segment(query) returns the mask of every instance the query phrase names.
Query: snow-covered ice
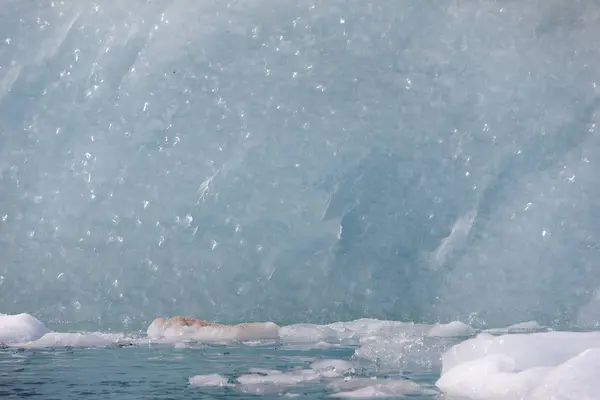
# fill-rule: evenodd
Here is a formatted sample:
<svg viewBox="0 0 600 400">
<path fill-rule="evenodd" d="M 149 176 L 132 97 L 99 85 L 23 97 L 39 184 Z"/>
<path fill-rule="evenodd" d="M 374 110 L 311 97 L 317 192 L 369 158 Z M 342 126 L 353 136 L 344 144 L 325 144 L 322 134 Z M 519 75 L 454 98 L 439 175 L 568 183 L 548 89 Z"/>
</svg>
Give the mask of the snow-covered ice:
<svg viewBox="0 0 600 400">
<path fill-rule="evenodd" d="M 12 315 L 0 314 L 0 343 L 7 344 L 37 340 L 49 332 L 49 331 L 44 324 L 29 314 L 21 313 L 22 314 Z"/>
<path fill-rule="evenodd" d="M 484 333 L 454 346 L 443 355 L 441 377 L 436 384 L 440 389 L 451 396 L 476 400 L 543 399 L 569 400 L 584 399 L 592 399 L 600 397 L 600 384 L 597 378 L 600 371 L 600 332 L 546 332 L 526 334 L 511 334 L 496 336 Z"/>
<path fill-rule="evenodd" d="M 26 313 L 22 313 L 15 315 L 0 315 L 0 344 L 7 347 L 30 348 L 46 348 L 79 347 L 85 348 L 92 347 L 103 347 L 117 343 L 123 340 L 127 341 L 126 335 L 122 334 L 94 332 L 54 332 L 50 330 L 40 321 L 31 315 Z"/>
</svg>

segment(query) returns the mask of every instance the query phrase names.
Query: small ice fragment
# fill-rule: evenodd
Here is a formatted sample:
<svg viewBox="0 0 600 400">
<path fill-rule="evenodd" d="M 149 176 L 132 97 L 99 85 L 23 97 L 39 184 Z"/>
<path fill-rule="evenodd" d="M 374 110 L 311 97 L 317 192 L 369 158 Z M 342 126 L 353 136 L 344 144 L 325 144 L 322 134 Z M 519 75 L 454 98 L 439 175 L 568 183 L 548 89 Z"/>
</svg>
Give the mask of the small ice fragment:
<svg viewBox="0 0 600 400">
<path fill-rule="evenodd" d="M 198 387 L 217 386 L 223 387 L 226 386 L 232 386 L 228 382 L 227 378 L 218 374 L 211 374 L 207 375 L 199 375 L 193 376 L 189 378 L 189 382 L 190 386 Z"/>
</svg>

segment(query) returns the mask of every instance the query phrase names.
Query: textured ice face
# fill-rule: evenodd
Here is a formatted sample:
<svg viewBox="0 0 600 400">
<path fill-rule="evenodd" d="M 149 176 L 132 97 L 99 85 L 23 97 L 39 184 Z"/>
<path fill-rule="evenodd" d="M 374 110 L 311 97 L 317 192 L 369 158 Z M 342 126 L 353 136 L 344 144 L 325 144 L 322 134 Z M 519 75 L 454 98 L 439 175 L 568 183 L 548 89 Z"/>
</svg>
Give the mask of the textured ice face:
<svg viewBox="0 0 600 400">
<path fill-rule="evenodd" d="M 592 294 L 598 286 L 597 168 L 600 152 L 595 125 L 597 104 L 599 12 L 596 3 L 580 1 L 531 3 L 486 1 L 421 4 L 412 2 L 218 1 L 133 1 L 125 2 L 7 2 L 0 23 L 0 300 L 6 312 L 28 311 L 52 320 L 85 321 L 142 326 L 157 316 L 182 314 L 234 323 L 243 320 L 307 321 L 351 319 L 362 316 L 428 321 L 472 316 L 471 322 L 512 323 L 523 320 L 594 323 L 598 316 Z"/>
</svg>

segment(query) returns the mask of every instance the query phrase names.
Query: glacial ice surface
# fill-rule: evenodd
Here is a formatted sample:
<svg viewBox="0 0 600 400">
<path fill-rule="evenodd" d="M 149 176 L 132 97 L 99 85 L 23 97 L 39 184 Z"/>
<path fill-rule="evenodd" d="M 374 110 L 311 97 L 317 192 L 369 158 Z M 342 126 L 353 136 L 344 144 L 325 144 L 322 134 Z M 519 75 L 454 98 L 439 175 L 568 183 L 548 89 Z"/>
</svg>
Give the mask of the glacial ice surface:
<svg viewBox="0 0 600 400">
<path fill-rule="evenodd" d="M 547 325 L 594 326 L 600 317 L 599 235 L 597 170 L 600 157 L 598 134 L 600 5 L 595 1 L 395 1 L 241 0 L 7 1 L 0 6 L 0 303 L 6 313 L 29 312 L 51 323 L 90 324 L 121 329 L 141 328 L 158 315 L 189 315 L 226 322 L 267 319 L 283 324 L 353 320 L 363 317 L 434 323 L 461 320 L 475 326 L 504 326 L 531 319 Z"/>
</svg>

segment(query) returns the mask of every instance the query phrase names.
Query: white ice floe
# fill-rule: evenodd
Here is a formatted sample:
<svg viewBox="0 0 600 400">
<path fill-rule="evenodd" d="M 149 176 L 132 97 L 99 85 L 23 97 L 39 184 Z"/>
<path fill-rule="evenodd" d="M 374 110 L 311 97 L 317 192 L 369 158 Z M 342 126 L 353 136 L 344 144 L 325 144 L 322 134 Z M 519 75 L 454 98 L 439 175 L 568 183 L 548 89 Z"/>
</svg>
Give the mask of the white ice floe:
<svg viewBox="0 0 600 400">
<path fill-rule="evenodd" d="M 95 332 L 49 332 L 37 340 L 28 342 L 15 343 L 9 346 L 23 348 L 62 348 L 66 347 L 81 348 L 107 347 L 118 343 L 127 338 L 122 334 L 115 334 Z"/>
<path fill-rule="evenodd" d="M 466 337 L 474 335 L 477 332 L 473 328 L 459 321 L 454 321 L 447 324 L 436 324 L 429 329 L 426 336 L 435 337 Z"/>
<path fill-rule="evenodd" d="M 284 372 L 276 370 L 262 369 L 255 368 L 249 370 L 249 374 L 242 375 L 237 378 L 237 381 L 244 386 L 268 385 L 279 386 L 293 386 L 305 382 L 320 380 L 322 377 L 318 372 L 311 369 L 301 369 L 288 372 Z"/>
<path fill-rule="evenodd" d="M 33 341 L 40 338 L 49 332 L 46 326 L 41 322 L 29 314 L 22 313 L 15 315 L 0 315 L 0 343 L 7 345 L 14 343 Z"/>
<path fill-rule="evenodd" d="M 297 324 L 281 327 L 280 334 L 282 341 L 288 343 L 307 343 L 316 344 L 324 342 L 347 345 L 353 345 L 360 344 L 361 338 L 374 337 L 394 337 L 399 335 L 421 337 L 425 336 L 438 337 L 461 337 L 474 335 L 475 330 L 462 322 L 454 321 L 447 324 L 418 324 L 395 321 L 388 321 L 364 318 L 359 320 L 344 322 L 338 322 L 327 325 L 303 324 Z"/>
<path fill-rule="evenodd" d="M 495 336 L 485 333 L 456 345 L 443 355 L 442 375 L 436 384 L 441 390 L 452 396 L 477 400 L 506 400 L 511 399 L 556 400 L 595 399 L 600 398 L 600 384 L 597 378 L 600 373 L 600 332 L 547 332 L 543 333 L 515 334 Z"/>
<path fill-rule="evenodd" d="M 354 371 L 353 365 L 350 361 L 330 359 L 323 359 L 312 362 L 309 369 L 295 369 L 287 371 L 259 368 L 250 368 L 247 373 L 239 376 L 235 379 L 235 383 L 227 383 L 230 381 L 223 376 L 214 374 L 192 376 L 189 380 L 191 386 L 227 386 L 234 387 L 241 392 L 261 395 L 275 393 L 284 393 L 287 389 L 306 384 L 315 383 L 328 379 L 341 377 L 345 374 L 350 373 Z"/>
<path fill-rule="evenodd" d="M 40 321 L 29 314 L 22 313 L 15 315 L 0 315 L 0 343 L 7 347 L 24 348 L 48 348 L 71 347 L 103 347 L 118 343 L 118 342 L 126 337 L 122 334 L 75 332 L 54 332 L 50 330 Z"/>
<path fill-rule="evenodd" d="M 408 338 L 414 342 L 426 337 L 448 338 L 470 336 L 476 332 L 469 326 L 457 321 L 446 324 L 429 325 L 371 319 L 362 319 L 345 322 L 338 322 L 327 325 L 305 324 L 297 324 L 281 327 L 269 322 L 248 324 L 204 326 L 179 326 L 175 324 L 167 324 L 161 319 L 152 323 L 147 330 L 147 338 L 154 343 L 179 343 L 192 340 L 213 343 L 224 343 L 234 341 L 242 341 L 249 342 L 256 341 L 260 344 L 267 340 L 278 340 L 287 345 L 317 349 L 351 345 L 357 346 L 370 339 L 378 340 L 401 337 Z"/>
<path fill-rule="evenodd" d="M 366 380 L 360 381 L 365 383 L 366 386 L 346 391 L 342 391 L 329 395 L 329 397 L 342 398 L 360 398 L 383 397 L 421 396 L 435 395 L 438 392 L 424 388 L 416 383 L 406 379 L 400 379 L 396 380 L 388 379 L 369 379 L 367 384 Z"/>
<path fill-rule="evenodd" d="M 279 394 L 294 398 L 294 394 L 287 391 L 300 386 L 329 382 L 326 386 L 331 393 L 330 397 L 364 398 L 369 397 L 390 397 L 408 395 L 430 395 L 438 392 L 424 388 L 416 383 L 406 379 L 353 378 L 350 374 L 342 378 L 342 374 L 352 373 L 354 369 L 352 363 L 342 360 L 327 360 L 313 361 L 310 369 L 296 369 L 288 371 L 282 371 L 269 369 L 253 368 L 249 369 L 248 373 L 237 377 L 234 384 L 229 383 L 228 379 L 220 375 L 200 375 L 189 378 L 190 385 L 198 387 L 214 386 L 230 386 L 243 393 L 258 395 Z"/>
<path fill-rule="evenodd" d="M 186 339 L 207 342 L 250 341 L 279 339 L 279 326 L 271 322 L 255 323 L 246 323 L 231 325 L 225 325 L 215 324 L 211 326 L 205 326 L 197 324 L 186 325 L 185 321 L 180 321 L 176 319 L 170 319 L 158 318 L 150 324 L 147 330 L 147 336 L 152 339 L 165 339 L 162 341 L 180 341 Z M 191 317 L 189 321 L 195 321 Z"/>
<path fill-rule="evenodd" d="M 550 329 L 542 325 L 535 321 L 528 321 L 508 326 L 504 328 L 494 328 L 485 330 L 485 332 L 493 334 L 523 333 L 528 333 L 544 331 L 548 331 Z"/>
<path fill-rule="evenodd" d="M 250 368 L 248 373 L 237 377 L 235 388 L 241 392 L 249 394 L 259 395 L 276 394 L 283 394 L 289 389 L 298 386 L 318 383 L 324 378 L 318 372 L 312 369 L 296 369 L 284 372 L 283 371 L 258 368 Z"/>
<path fill-rule="evenodd" d="M 216 374 L 210 374 L 208 375 L 198 375 L 190 377 L 189 380 L 190 385 L 196 387 L 216 387 L 233 386 L 228 383 L 228 379 L 222 375 Z"/>
</svg>

